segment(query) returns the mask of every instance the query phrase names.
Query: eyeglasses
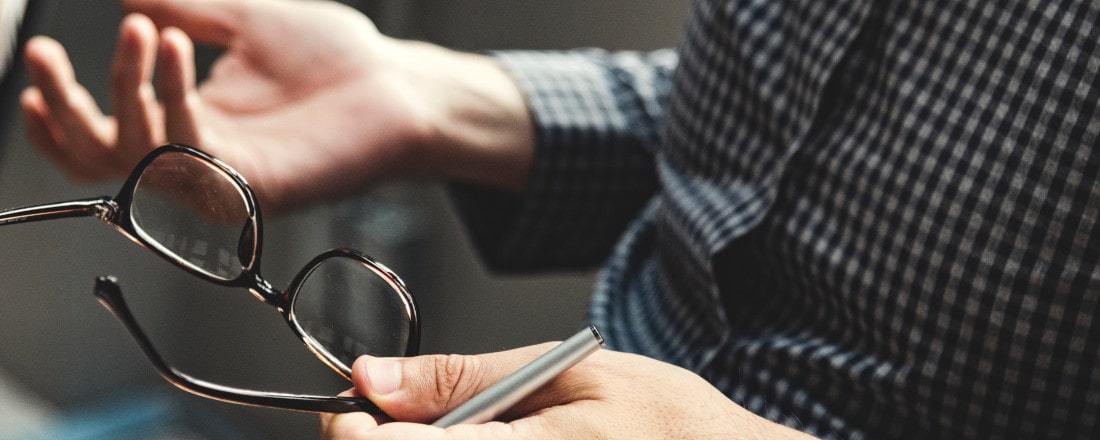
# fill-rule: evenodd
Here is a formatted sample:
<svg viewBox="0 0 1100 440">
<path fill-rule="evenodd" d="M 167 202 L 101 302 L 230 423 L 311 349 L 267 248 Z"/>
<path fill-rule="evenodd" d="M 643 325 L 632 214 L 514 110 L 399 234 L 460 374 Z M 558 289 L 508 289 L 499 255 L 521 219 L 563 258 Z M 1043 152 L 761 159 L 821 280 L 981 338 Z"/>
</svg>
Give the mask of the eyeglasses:
<svg viewBox="0 0 1100 440">
<path fill-rule="evenodd" d="M 349 249 L 333 249 L 315 257 L 300 270 L 285 291 L 277 290 L 259 274 L 263 226 L 254 194 L 242 176 L 222 162 L 195 148 L 171 143 L 153 150 L 137 165 L 116 197 L 103 197 L 27 207 L 0 212 L 0 225 L 64 218 L 93 216 L 105 221 L 132 240 L 187 271 L 215 284 L 248 289 L 254 296 L 277 309 L 291 329 L 320 360 L 349 380 L 353 361 L 362 354 L 387 357 L 416 355 L 419 349 L 420 329 L 416 304 L 398 275 L 361 252 Z M 361 398 L 334 396 L 313 396 L 248 390 L 224 386 L 193 378 L 168 365 L 154 348 L 125 303 L 116 279 L 102 276 L 96 280 L 95 296 L 125 327 L 163 378 L 184 390 L 210 398 L 240 404 L 313 412 L 365 412 L 383 414 L 371 401 Z"/>
</svg>

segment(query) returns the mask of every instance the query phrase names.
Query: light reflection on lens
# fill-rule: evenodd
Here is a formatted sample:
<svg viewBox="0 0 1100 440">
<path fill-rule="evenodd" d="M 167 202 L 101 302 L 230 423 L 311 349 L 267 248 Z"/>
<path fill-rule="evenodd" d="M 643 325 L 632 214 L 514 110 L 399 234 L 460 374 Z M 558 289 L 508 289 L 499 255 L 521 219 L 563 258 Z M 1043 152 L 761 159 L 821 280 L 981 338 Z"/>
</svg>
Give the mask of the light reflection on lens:
<svg viewBox="0 0 1100 440">
<path fill-rule="evenodd" d="M 159 155 L 142 173 L 135 188 L 131 207 L 131 219 L 138 233 L 155 246 L 185 265 L 219 279 L 230 280 L 237 278 L 242 272 L 242 265 L 238 253 L 242 234 L 251 234 L 248 208 L 245 197 L 240 188 L 228 175 L 208 162 L 188 154 L 171 152 Z"/>
<path fill-rule="evenodd" d="M 312 270 L 303 282 L 292 304 L 291 317 L 313 348 L 347 374 L 356 357 L 366 354 L 385 357 L 404 356 L 408 345 L 412 326 L 408 307 L 399 291 L 363 261 L 343 256 L 337 256 L 324 260 Z"/>
</svg>

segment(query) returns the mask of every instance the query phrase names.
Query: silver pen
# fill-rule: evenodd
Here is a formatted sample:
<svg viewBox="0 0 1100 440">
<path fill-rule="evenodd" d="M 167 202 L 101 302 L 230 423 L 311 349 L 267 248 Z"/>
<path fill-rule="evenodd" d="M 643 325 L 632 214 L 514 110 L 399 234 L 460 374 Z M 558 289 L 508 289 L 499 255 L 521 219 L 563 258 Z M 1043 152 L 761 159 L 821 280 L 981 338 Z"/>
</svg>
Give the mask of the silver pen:
<svg viewBox="0 0 1100 440">
<path fill-rule="evenodd" d="M 594 326 L 589 326 L 493 385 L 433 423 L 433 426 L 444 428 L 463 423 L 481 423 L 490 421 L 555 377 L 604 346 L 604 340 Z"/>
</svg>

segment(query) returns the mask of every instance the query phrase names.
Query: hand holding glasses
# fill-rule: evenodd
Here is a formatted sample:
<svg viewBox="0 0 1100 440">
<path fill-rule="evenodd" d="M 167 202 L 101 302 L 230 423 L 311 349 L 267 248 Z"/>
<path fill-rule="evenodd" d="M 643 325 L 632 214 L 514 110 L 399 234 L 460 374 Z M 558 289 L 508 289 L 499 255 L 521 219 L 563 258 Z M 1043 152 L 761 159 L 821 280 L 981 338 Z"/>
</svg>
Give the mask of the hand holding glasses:
<svg viewBox="0 0 1100 440">
<path fill-rule="evenodd" d="M 180 267 L 208 281 L 224 286 L 245 288 L 262 301 L 277 308 L 295 334 L 326 364 L 349 380 L 352 362 L 362 354 L 387 357 L 416 355 L 419 348 L 419 324 L 416 303 L 396 274 L 357 250 L 334 249 L 317 256 L 298 273 L 284 292 L 275 288 L 260 276 L 262 225 L 256 198 L 245 180 L 227 165 L 203 152 L 187 146 L 170 144 L 150 152 L 128 177 L 118 195 L 21 208 L 0 212 L 0 225 L 63 218 L 93 216 L 105 221 L 132 240 Z M 122 322 L 162 377 L 184 390 L 215 399 L 242 404 L 314 412 L 343 412 L 362 411 L 381 415 L 379 408 L 365 398 L 296 395 L 232 388 L 192 378 L 165 363 L 137 323 L 123 300 L 116 280 L 102 276 L 96 281 L 95 296 Z"/>
</svg>

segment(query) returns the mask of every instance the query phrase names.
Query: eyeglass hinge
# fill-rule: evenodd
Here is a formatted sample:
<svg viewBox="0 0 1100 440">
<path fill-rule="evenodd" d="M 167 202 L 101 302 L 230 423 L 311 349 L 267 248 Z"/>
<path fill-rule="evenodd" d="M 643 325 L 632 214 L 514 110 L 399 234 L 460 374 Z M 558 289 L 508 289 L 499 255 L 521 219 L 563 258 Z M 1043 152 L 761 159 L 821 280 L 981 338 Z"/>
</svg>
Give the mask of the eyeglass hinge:
<svg viewBox="0 0 1100 440">
<path fill-rule="evenodd" d="M 100 203 L 95 203 L 94 208 L 93 216 L 103 221 L 110 222 L 114 221 L 117 216 L 119 209 L 118 204 L 113 199 L 105 198 L 100 201 Z"/>
</svg>

